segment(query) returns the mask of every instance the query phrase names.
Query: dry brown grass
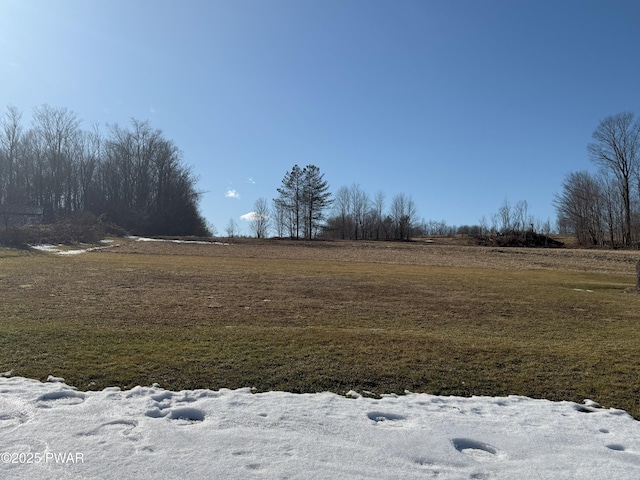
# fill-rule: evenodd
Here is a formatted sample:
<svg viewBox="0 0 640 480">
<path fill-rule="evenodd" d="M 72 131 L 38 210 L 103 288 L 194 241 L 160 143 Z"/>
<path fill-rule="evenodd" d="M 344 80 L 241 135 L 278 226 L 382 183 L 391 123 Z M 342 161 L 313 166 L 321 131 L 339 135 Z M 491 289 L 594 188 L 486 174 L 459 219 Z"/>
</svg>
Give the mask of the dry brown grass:
<svg viewBox="0 0 640 480">
<path fill-rule="evenodd" d="M 225 245 L 184 244 L 164 242 L 142 242 L 128 241 L 119 245 L 118 251 L 122 253 L 136 253 L 160 255 L 186 255 L 214 257 L 260 258 L 334 261 L 339 262 L 376 263 L 433 266 L 510 269 L 545 269 L 613 273 L 634 275 L 636 262 L 640 260 L 640 250 L 548 249 L 482 247 L 466 245 L 459 240 L 444 238 L 411 242 L 309 241 L 237 239 Z M 176 245 L 182 246 L 176 250 Z"/>
<path fill-rule="evenodd" d="M 0 370 L 41 379 L 52 373 L 83 389 L 158 383 L 169 389 L 252 386 L 260 390 L 280 389 L 296 392 L 366 390 L 377 393 L 410 391 L 462 395 L 521 395 L 580 401 L 586 397 L 640 415 L 640 332 L 637 327 L 640 296 L 623 292 L 635 283 L 635 265 L 640 252 L 504 249 L 420 243 L 238 241 L 228 245 L 176 244 L 117 239 L 117 245 L 109 250 L 67 257 L 13 250 L 0 250 Z"/>
</svg>

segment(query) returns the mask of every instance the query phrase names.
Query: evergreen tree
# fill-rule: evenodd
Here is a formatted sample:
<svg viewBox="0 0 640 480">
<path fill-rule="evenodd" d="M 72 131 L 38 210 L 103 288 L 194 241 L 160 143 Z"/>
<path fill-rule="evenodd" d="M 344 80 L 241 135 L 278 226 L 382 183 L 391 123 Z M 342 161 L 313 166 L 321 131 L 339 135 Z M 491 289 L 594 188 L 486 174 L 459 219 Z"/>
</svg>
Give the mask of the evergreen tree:
<svg viewBox="0 0 640 480">
<path fill-rule="evenodd" d="M 324 219 L 324 212 L 331 204 L 331 195 L 328 183 L 317 166 L 309 165 L 302 169 L 295 164 L 291 171 L 286 173 L 282 181 L 282 186 L 277 189 L 279 197 L 274 199 L 277 209 L 283 210 L 290 237 L 300 239 L 302 231 L 302 238 L 312 238 Z"/>
<path fill-rule="evenodd" d="M 304 222 L 306 238 L 313 238 L 325 217 L 324 211 L 332 204 L 331 194 L 329 190 L 328 182 L 324 179 L 324 174 L 320 173 L 319 168 L 313 165 L 309 165 L 303 169 L 303 200 L 305 208 Z"/>
<path fill-rule="evenodd" d="M 291 238 L 300 239 L 300 234 L 301 220 L 303 212 L 302 206 L 303 202 L 303 175 L 302 171 L 298 165 L 294 165 L 291 171 L 286 173 L 283 179 L 281 188 L 278 188 L 279 197 L 275 200 L 280 208 L 285 212 L 285 220 Z"/>
</svg>

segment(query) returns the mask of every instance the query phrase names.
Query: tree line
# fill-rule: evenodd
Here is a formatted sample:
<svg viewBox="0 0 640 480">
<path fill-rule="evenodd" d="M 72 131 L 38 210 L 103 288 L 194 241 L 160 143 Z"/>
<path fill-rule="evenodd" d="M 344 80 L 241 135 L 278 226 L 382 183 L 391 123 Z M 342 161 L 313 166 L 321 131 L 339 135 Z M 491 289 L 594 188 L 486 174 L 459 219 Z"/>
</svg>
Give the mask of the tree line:
<svg viewBox="0 0 640 480">
<path fill-rule="evenodd" d="M 411 196 L 405 193 L 395 194 L 388 204 L 385 192 L 379 191 L 372 196 L 357 183 L 339 187 L 333 194 L 329 190 L 329 186 L 319 168 L 310 164 L 303 168 L 295 164 L 284 176 L 276 198 L 271 203 L 263 196 L 255 201 L 253 211 L 242 217 L 249 221 L 250 234 L 257 238 L 266 238 L 271 231 L 278 237 L 287 237 L 295 239 L 308 239 L 315 238 L 361 240 L 408 240 L 413 237 L 426 236 L 448 236 L 458 234 L 478 237 L 504 235 L 510 233 L 535 232 L 548 236 L 553 230 L 550 220 L 544 221 L 530 214 L 527 200 L 521 200 L 512 205 L 506 198 L 497 211 L 488 218 L 483 216 L 478 224 L 457 226 L 448 224 L 443 220 L 438 221 L 419 218 L 417 206 Z M 239 227 L 232 218 L 225 230 L 228 238 L 239 234 Z"/>
<path fill-rule="evenodd" d="M 404 193 L 400 193 L 393 196 L 387 208 L 385 201 L 386 199 L 384 192 L 379 191 L 372 197 L 356 183 L 349 186 L 342 186 L 336 191 L 334 212 L 328 219 L 324 234 L 331 238 L 350 239 L 357 240 L 362 239 L 385 240 L 408 240 L 412 237 L 420 234 L 418 227 L 418 210 L 411 196 Z"/>
<path fill-rule="evenodd" d="M 640 119 L 630 112 L 622 112 L 602 119 L 592 134 L 592 141 L 587 147 L 590 160 L 599 169 L 594 173 L 586 170 L 568 173 L 563 182 L 561 193 L 556 195 L 554 202 L 558 216 L 558 226 L 562 232 L 575 234 L 579 243 L 583 245 L 621 247 L 627 247 L 640 244 Z"/>
<path fill-rule="evenodd" d="M 81 122 L 74 113 L 64 108 L 55 108 L 45 104 L 34 110 L 31 123 L 26 129 L 22 123 L 22 113 L 15 107 L 9 105 L 0 121 L 0 211 L 28 206 L 42 207 L 47 221 L 79 213 L 88 213 L 101 216 L 133 233 L 147 235 L 207 235 L 209 231 L 198 209 L 199 193 L 196 189 L 197 179 L 189 168 L 183 164 L 181 150 L 158 129 L 153 129 L 147 122 L 132 120 L 129 126 L 110 125 L 106 137 L 96 127 L 88 131 L 80 128 Z"/>
<path fill-rule="evenodd" d="M 277 190 L 278 196 L 272 200 L 271 208 L 265 197 L 256 200 L 250 220 L 250 231 L 256 238 L 266 237 L 269 231 L 274 231 L 277 237 L 287 237 L 296 239 L 329 238 L 352 239 L 407 240 L 418 233 L 417 207 L 411 197 L 403 193 L 394 196 L 387 211 L 385 207 L 385 194 L 379 191 L 372 199 L 358 184 L 340 187 L 334 195 L 330 192 L 328 183 L 316 165 L 308 165 L 302 168 L 295 164 L 290 171 L 286 172 L 281 185 Z M 228 235 L 236 231 L 235 222 L 231 221 L 226 230 Z"/>
</svg>

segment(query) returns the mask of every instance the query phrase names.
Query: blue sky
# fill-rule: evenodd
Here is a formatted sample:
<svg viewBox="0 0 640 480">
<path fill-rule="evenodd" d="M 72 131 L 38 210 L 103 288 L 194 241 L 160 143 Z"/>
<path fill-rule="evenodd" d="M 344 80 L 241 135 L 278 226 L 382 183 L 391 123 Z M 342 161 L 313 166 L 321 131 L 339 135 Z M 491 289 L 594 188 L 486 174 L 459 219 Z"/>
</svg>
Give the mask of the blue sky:
<svg viewBox="0 0 640 480">
<path fill-rule="evenodd" d="M 0 0 L 0 108 L 15 104 L 28 122 L 33 108 L 44 103 L 73 110 L 88 130 L 93 123 L 126 125 L 131 118 L 148 121 L 175 142 L 200 180 L 202 214 L 222 233 L 232 217 L 249 234 L 248 225 L 239 218 L 252 210 L 257 197 L 274 198 L 284 175 L 294 164 L 319 166 L 334 192 L 342 185 L 358 184 L 371 196 L 383 190 L 389 203 L 396 193 L 412 196 L 421 218 L 445 221 L 452 225 L 473 224 L 497 211 L 506 198 L 512 204 L 525 199 L 533 216 L 556 221 L 552 202 L 567 172 L 591 168 L 585 147 L 602 117 L 624 111 L 640 114 L 640 1 L 361 0 L 174 0 Z"/>
</svg>

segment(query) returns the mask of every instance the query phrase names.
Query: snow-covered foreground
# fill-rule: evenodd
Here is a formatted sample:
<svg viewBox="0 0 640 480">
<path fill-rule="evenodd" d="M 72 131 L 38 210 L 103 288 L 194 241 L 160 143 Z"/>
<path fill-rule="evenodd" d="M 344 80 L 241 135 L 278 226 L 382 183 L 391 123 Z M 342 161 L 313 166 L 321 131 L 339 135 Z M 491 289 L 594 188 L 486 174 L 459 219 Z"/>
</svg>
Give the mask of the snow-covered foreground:
<svg viewBox="0 0 640 480">
<path fill-rule="evenodd" d="M 371 399 L 352 393 L 350 398 L 330 393 L 306 394 L 275 392 L 254 394 L 248 389 L 211 391 L 203 390 L 173 392 L 157 387 L 138 387 L 125 391 L 112 387 L 99 392 L 80 392 L 55 378 L 45 383 L 20 377 L 0 377 L 0 478 L 32 479 L 89 478 L 145 479 L 150 478 L 259 478 L 466 479 L 640 479 L 640 425 L 622 410 L 603 409 L 588 401 L 583 405 L 513 396 L 502 398 L 481 397 L 467 398 L 411 394 Z"/>
</svg>

